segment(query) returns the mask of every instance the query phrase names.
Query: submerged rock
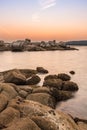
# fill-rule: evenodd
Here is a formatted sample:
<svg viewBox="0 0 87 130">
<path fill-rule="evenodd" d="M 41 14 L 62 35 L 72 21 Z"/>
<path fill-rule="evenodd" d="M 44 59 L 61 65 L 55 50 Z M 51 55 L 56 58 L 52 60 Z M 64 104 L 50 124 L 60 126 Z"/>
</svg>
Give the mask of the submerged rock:
<svg viewBox="0 0 87 130">
<path fill-rule="evenodd" d="M 73 75 L 75 74 L 75 71 L 70 71 L 69 73 Z"/>
</svg>

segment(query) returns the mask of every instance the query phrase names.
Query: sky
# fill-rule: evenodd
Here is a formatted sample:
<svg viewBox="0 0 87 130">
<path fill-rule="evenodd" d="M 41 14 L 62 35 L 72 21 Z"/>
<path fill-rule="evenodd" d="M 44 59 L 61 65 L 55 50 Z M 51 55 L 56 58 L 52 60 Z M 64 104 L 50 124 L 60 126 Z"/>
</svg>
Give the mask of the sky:
<svg viewBox="0 0 87 130">
<path fill-rule="evenodd" d="M 0 0 L 0 40 L 9 41 L 28 38 L 32 40 L 32 41 L 51 40 L 63 41 L 72 40 L 87 40 L 87 0 Z"/>
</svg>

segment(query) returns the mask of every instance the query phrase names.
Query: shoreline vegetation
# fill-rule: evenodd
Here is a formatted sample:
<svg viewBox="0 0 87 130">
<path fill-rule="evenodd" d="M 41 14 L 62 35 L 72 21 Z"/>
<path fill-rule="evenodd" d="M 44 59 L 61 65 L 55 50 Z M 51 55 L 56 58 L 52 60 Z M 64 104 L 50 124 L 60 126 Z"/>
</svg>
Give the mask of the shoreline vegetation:
<svg viewBox="0 0 87 130">
<path fill-rule="evenodd" d="M 75 82 L 71 81 L 71 77 L 72 73 L 74 76 L 75 72 L 73 70 L 68 73 L 70 73 L 69 75 L 64 73 L 57 74 L 53 75 L 49 75 L 49 71 L 45 69 L 42 67 L 38 67 L 34 70 L 30 69 L 14 69 L 2 72 L 0 72 L 0 130 L 50 130 L 87 130 L 87 120 L 81 119 L 77 117 L 73 117 L 73 115 L 70 115 L 58 110 L 56 110 L 56 104 L 61 101 L 68 100 L 74 97 L 76 91 L 80 90 L 78 86 Z M 45 79 L 44 77 L 43 85 L 39 86 L 38 84 L 41 80 L 40 75 L 41 75 L 44 74 Z"/>
<path fill-rule="evenodd" d="M 56 42 L 56 40 L 45 42 L 46 41 L 37 42 L 33 42 L 29 39 L 24 39 L 26 40 L 20 40 L 14 41 L 10 43 L 7 43 L 2 40 L 0 40 L 0 51 L 11 51 L 18 52 L 22 51 L 20 52 L 25 51 L 48 51 L 52 50 L 50 51 L 59 50 L 79 50 L 75 48 L 70 46 L 69 44 L 68 46 L 66 42 L 59 41 L 61 42 Z"/>
</svg>

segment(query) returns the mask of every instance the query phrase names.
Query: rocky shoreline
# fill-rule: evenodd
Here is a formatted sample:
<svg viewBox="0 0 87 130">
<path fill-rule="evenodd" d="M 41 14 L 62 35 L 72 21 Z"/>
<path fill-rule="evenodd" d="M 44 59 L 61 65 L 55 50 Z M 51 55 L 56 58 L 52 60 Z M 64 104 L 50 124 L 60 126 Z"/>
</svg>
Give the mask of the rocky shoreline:
<svg viewBox="0 0 87 130">
<path fill-rule="evenodd" d="M 74 92 L 78 90 L 79 88 L 77 84 L 71 81 L 71 76 L 64 73 L 62 73 L 53 75 L 49 75 L 48 70 L 47 70 L 42 67 L 38 67 L 34 70 L 30 69 L 14 69 L 2 72 L 0 72 L 0 130 L 87 130 L 87 120 L 80 119 L 76 117 L 77 118 L 74 118 L 70 115 L 64 113 L 55 109 L 56 105 L 59 101 L 71 99 L 74 95 Z M 45 76 L 44 81 L 42 86 L 38 86 L 38 82 L 39 83 L 41 79 L 39 75 L 41 74 L 48 74 L 47 76 Z"/>
<path fill-rule="evenodd" d="M 14 41 L 10 43 L 4 42 L 2 39 L 0 42 L 0 51 L 11 51 L 18 52 L 22 51 L 20 52 L 25 51 L 48 51 L 63 50 L 79 50 L 73 47 L 71 47 L 64 42 L 56 42 L 55 40 L 46 42 L 45 41 L 37 42 L 33 42 L 29 39 L 24 39 L 26 40 L 20 40 Z"/>
</svg>

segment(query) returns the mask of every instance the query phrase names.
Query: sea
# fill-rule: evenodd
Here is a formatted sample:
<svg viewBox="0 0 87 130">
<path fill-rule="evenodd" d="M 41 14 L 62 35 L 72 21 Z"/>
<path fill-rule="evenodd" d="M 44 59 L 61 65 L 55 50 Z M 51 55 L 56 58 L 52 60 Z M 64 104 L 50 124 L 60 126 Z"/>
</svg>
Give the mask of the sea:
<svg viewBox="0 0 87 130">
<path fill-rule="evenodd" d="M 74 116 L 75 117 L 84 118 L 82 119 L 87 119 L 87 46 L 75 46 L 78 50 L 57 51 L 42 51 L 34 52 L 36 51 L 30 52 L 26 51 L 24 52 L 16 52 L 6 51 L 0 52 L 0 72 L 7 70 L 16 68 L 20 69 L 36 69 L 36 67 L 43 67 L 49 71 L 49 74 L 53 74 L 64 73 L 68 74 L 71 76 L 71 80 L 77 83 L 79 87 L 79 89 L 75 94 L 73 98 L 66 101 L 59 102 L 56 107 L 56 110 L 60 110 L 70 114 Z M 47 75 L 39 75 L 41 77 L 42 81 L 38 84 L 41 85 L 43 84 L 44 77 Z M 68 73 L 72 70 L 75 71 L 75 75 L 70 75 L 70 73 Z"/>
</svg>

